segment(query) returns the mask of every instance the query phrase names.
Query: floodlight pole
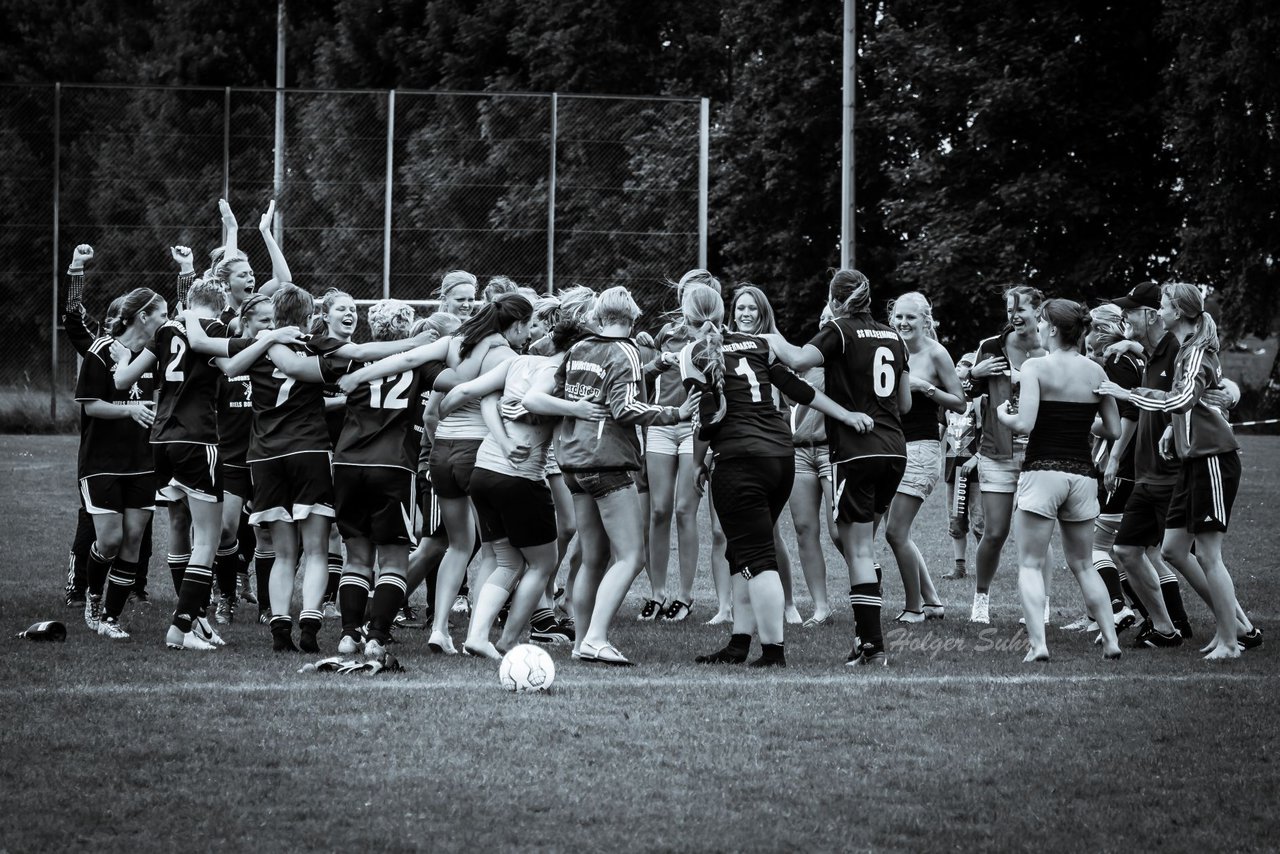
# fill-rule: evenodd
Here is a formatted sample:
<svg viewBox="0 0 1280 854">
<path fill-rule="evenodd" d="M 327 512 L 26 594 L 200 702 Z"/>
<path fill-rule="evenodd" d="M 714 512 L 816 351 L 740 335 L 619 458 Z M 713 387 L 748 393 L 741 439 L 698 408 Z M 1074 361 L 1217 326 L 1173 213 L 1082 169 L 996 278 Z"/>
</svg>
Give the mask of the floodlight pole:
<svg viewBox="0 0 1280 854">
<path fill-rule="evenodd" d="M 702 98 L 700 102 L 698 203 L 698 227 L 699 231 L 698 252 L 698 267 L 704 269 L 708 267 L 708 219 L 709 175 L 709 98 Z"/>
<path fill-rule="evenodd" d="M 387 114 L 386 166 L 384 207 L 383 297 L 383 299 L 390 299 L 391 251 L 391 244 L 394 165 L 394 147 L 396 91 L 393 87 L 389 93 Z"/>
<path fill-rule="evenodd" d="M 550 102 L 549 161 L 548 174 L 547 243 L 546 268 L 546 293 L 555 294 L 554 269 L 555 241 L 555 214 L 557 187 L 557 172 L 556 168 L 558 139 L 558 93 L 552 92 Z"/>
<path fill-rule="evenodd" d="M 278 1 L 275 116 L 273 178 L 273 192 L 277 205 L 273 227 L 273 234 L 278 245 L 283 248 L 281 200 L 284 176 L 283 156 L 285 139 L 284 102 L 286 38 L 285 34 L 286 16 L 286 0 Z"/>
<path fill-rule="evenodd" d="M 854 138 L 855 116 L 856 16 L 855 0 L 844 0 L 843 75 L 842 157 L 841 166 L 841 221 L 840 260 L 841 268 L 849 269 L 855 265 L 854 241 L 855 221 L 855 145 Z"/>
</svg>

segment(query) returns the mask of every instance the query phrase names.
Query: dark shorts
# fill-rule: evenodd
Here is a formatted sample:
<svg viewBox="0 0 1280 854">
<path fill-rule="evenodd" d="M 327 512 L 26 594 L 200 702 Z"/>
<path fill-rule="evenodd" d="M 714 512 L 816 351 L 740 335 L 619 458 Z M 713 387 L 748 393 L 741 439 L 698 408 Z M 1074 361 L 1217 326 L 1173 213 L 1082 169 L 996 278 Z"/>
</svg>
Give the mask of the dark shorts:
<svg viewBox="0 0 1280 854">
<path fill-rule="evenodd" d="M 433 443 L 429 459 L 429 472 L 433 490 L 437 498 L 454 499 L 468 497 L 470 490 L 470 485 L 478 450 L 483 440 L 463 439 L 437 439 Z"/>
<path fill-rule="evenodd" d="M 415 507 L 415 475 L 406 469 L 389 466 L 364 466 L 338 463 L 333 466 L 333 485 L 337 526 L 341 537 L 366 539 L 376 545 L 405 545 L 414 542 L 413 532 Z"/>
<path fill-rule="evenodd" d="M 228 494 L 237 496 L 244 502 L 251 502 L 253 495 L 253 490 L 251 474 L 247 465 L 243 467 L 224 464 L 222 468 L 222 482 L 224 498 Z"/>
<path fill-rule="evenodd" d="M 562 471 L 565 483 L 572 495 L 586 494 L 597 500 L 623 489 L 635 487 L 635 483 L 631 472 L 622 470 L 611 470 L 607 471 Z"/>
<path fill-rule="evenodd" d="M 324 451 L 309 451 L 250 463 L 253 486 L 253 511 L 250 517 L 251 524 L 262 525 L 277 521 L 298 522 L 312 515 L 335 517 L 330 454 Z"/>
<path fill-rule="evenodd" d="M 482 543 L 506 539 L 516 548 L 540 546 L 556 542 L 558 534 L 554 502 L 551 491 L 544 480 L 536 481 L 479 468 L 473 472 L 471 499 L 476 511 Z"/>
<path fill-rule="evenodd" d="M 153 472 L 130 474 L 97 474 L 80 478 L 80 493 L 83 508 L 90 514 L 123 514 L 126 509 L 155 510 L 155 480 Z"/>
<path fill-rule="evenodd" d="M 833 501 L 838 522 L 853 523 L 872 523 L 876 516 L 884 513 L 893 499 L 906 468 L 906 457 L 885 456 L 881 457 L 864 457 L 834 464 Z"/>
<path fill-rule="evenodd" d="M 1117 477 L 1115 488 L 1109 491 L 1105 487 L 1102 478 L 1098 478 L 1098 496 L 1101 516 L 1119 516 L 1123 514 L 1129 498 L 1134 490 L 1134 481 Z"/>
<path fill-rule="evenodd" d="M 1241 465 L 1238 452 L 1229 452 L 1208 457 L 1183 460 L 1171 499 L 1165 525 L 1166 529 L 1184 529 L 1193 534 L 1227 530 L 1231 512 L 1241 479 Z"/>
<path fill-rule="evenodd" d="M 421 523 L 421 536 L 425 538 L 444 535 L 445 531 L 438 500 L 434 492 L 428 473 L 419 471 L 416 476 L 416 482 L 419 516 Z"/>
<path fill-rule="evenodd" d="M 223 472 L 216 445 L 181 442 L 172 442 L 153 445 L 157 497 L 169 501 L 178 501 L 187 498 L 213 503 L 222 501 L 223 483 Z"/>
<path fill-rule="evenodd" d="M 1136 483 L 1124 507 L 1123 514 L 1115 539 L 1115 545 L 1147 548 L 1157 546 L 1162 542 L 1174 488 L 1174 484 L 1160 484 Z"/>
<path fill-rule="evenodd" d="M 742 574 L 748 579 L 763 572 L 778 569 L 778 557 L 775 550 L 774 527 L 789 499 L 795 475 L 795 464 L 793 456 L 783 457 L 717 459 L 711 479 L 711 496 L 726 539 L 726 557 L 732 574 Z"/>
</svg>

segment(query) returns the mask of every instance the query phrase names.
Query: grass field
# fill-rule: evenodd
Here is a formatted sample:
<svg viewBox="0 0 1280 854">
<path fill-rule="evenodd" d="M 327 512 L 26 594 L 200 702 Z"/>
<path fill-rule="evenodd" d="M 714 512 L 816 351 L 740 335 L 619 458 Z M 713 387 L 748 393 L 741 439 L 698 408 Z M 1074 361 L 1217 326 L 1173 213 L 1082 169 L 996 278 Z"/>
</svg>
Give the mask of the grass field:
<svg viewBox="0 0 1280 854">
<path fill-rule="evenodd" d="M 1276 639 L 1229 665 L 1203 663 L 1192 646 L 1157 652 L 1126 651 L 1120 663 L 1104 663 L 1086 636 L 1053 630 L 1049 665 L 1022 665 L 1011 543 L 993 594 L 993 625 L 981 629 L 966 622 L 973 581 L 939 582 L 949 611 L 947 620 L 890 632 L 892 667 L 872 674 L 843 668 L 853 625 L 846 605 L 824 629 L 788 628 L 786 671 L 710 670 L 690 663 L 693 654 L 717 647 L 726 633 L 702 624 L 715 610 L 704 571 L 691 621 L 678 625 L 638 624 L 641 581 L 620 616 L 614 640 L 642 666 L 621 672 L 571 662 L 564 647 L 553 651 L 559 672 L 551 695 L 518 697 L 501 691 L 490 662 L 428 654 L 425 632 L 402 630 L 395 651 L 409 672 L 370 678 L 298 674 L 303 658 L 273 656 L 265 627 L 245 622 L 226 628 L 227 649 L 210 655 L 168 653 L 161 643 L 173 597 L 161 562 L 152 567 L 154 605 L 125 612 L 135 637 L 113 644 L 91 635 L 60 599 L 75 505 L 75 437 L 3 436 L 0 440 L 0 529 L 9 556 L 0 583 L 0 850 L 389 850 L 953 850 L 1035 848 L 1046 850 L 1274 850 L 1278 736 Z M 1226 552 L 1242 602 L 1269 636 L 1276 622 L 1280 439 L 1245 437 L 1245 475 Z M 937 576 L 951 563 L 941 501 L 936 494 L 922 512 L 917 541 Z M 12 637 L 32 621 L 63 618 L 70 631 L 66 644 L 35 644 Z M 1080 597 L 1065 571 L 1054 582 L 1055 623 L 1075 617 Z M 888 618 L 901 606 L 901 589 L 889 551 L 882 544 Z M 1188 608 L 1199 637 L 1211 634 L 1208 612 L 1188 590 Z M 846 589 L 844 564 L 828 552 L 832 591 Z M 337 629 L 327 626 L 321 642 L 333 649 Z"/>
</svg>

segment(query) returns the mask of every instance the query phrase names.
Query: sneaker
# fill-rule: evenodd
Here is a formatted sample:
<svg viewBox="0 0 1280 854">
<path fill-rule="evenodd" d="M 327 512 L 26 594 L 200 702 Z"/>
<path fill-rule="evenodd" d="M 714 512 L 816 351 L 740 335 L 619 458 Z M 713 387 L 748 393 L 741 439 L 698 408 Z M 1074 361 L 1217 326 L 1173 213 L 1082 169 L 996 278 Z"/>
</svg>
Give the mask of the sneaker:
<svg viewBox="0 0 1280 854">
<path fill-rule="evenodd" d="M 102 618 L 99 622 L 97 632 L 99 636 L 106 637 L 113 640 L 127 639 L 131 636 L 122 628 L 116 618 Z"/>
<path fill-rule="evenodd" d="M 68 585 L 65 589 L 65 603 L 68 608 L 82 608 L 86 603 L 86 592 L 83 590 L 78 590 L 72 585 Z"/>
<path fill-rule="evenodd" d="M 990 596 L 986 593 L 975 593 L 971 611 L 970 622 L 979 623 L 990 623 L 989 606 Z"/>
<path fill-rule="evenodd" d="M 1155 648 L 1172 648 L 1181 646 L 1183 642 L 1183 636 L 1176 630 L 1167 635 L 1156 630 L 1148 623 L 1143 623 L 1148 627 L 1138 634 L 1133 645 L 1134 649 Z"/>
<path fill-rule="evenodd" d="M 321 652 L 318 642 L 318 636 L 319 626 L 307 624 L 300 625 L 298 647 L 303 652 L 312 654 Z"/>
<path fill-rule="evenodd" d="M 191 633 L 195 634 L 199 639 L 216 647 L 225 646 L 225 642 L 217 633 L 213 628 L 206 617 L 197 617 L 192 623 L 192 628 Z"/>
<path fill-rule="evenodd" d="M 253 592 L 256 585 L 256 581 L 249 572 L 242 574 L 237 574 L 238 594 L 240 599 L 249 604 L 258 604 L 257 596 Z"/>
<path fill-rule="evenodd" d="M 256 622 L 262 625 L 266 625 L 270 623 L 271 617 L 271 613 L 269 609 L 259 608 Z"/>
<path fill-rule="evenodd" d="M 1126 605 L 1119 611 L 1114 612 L 1113 617 L 1115 628 L 1118 633 L 1126 630 L 1137 623 L 1137 617 L 1131 608 Z"/>
<path fill-rule="evenodd" d="M 1238 635 L 1237 639 L 1239 648 L 1244 651 L 1255 649 L 1261 646 L 1263 642 L 1262 634 L 1261 630 L 1255 627 L 1248 634 Z"/>
<path fill-rule="evenodd" d="M 966 565 L 957 563 L 952 571 L 942 576 L 942 580 L 957 580 L 966 578 L 967 576 Z"/>
<path fill-rule="evenodd" d="M 1173 623 L 1175 629 L 1183 639 L 1189 640 L 1194 638 L 1194 632 L 1188 620 L 1184 618 Z"/>
<path fill-rule="evenodd" d="M 1064 631 L 1084 631 L 1089 630 L 1096 631 L 1096 624 L 1086 614 L 1079 617 L 1075 620 L 1060 627 Z M 1092 630 L 1090 626 L 1095 626 Z"/>
<path fill-rule="evenodd" d="M 364 654 L 366 659 L 381 662 L 385 662 L 387 658 L 387 652 L 382 643 L 375 639 L 370 639 L 365 642 L 364 649 Z"/>
<path fill-rule="evenodd" d="M 272 648 L 274 652 L 299 652 L 298 648 L 294 643 L 291 636 L 292 630 L 292 624 L 278 626 L 274 625 L 271 626 L 272 641 Z"/>
<path fill-rule="evenodd" d="M 924 622 L 926 618 L 923 611 L 912 611 L 904 609 L 895 620 L 895 622 L 912 624 Z"/>
<path fill-rule="evenodd" d="M 667 622 L 680 622 L 685 620 L 689 616 L 691 608 L 691 603 L 684 602 L 676 598 L 667 608 L 662 615 L 662 621 Z"/>
<path fill-rule="evenodd" d="M 169 649 L 180 650 L 212 651 L 217 648 L 196 636 L 194 632 L 183 633 L 178 627 L 170 625 L 166 637 L 166 645 Z"/>
<path fill-rule="evenodd" d="M 234 619 L 234 614 L 237 600 L 235 594 L 226 594 L 219 597 L 215 612 L 215 622 L 220 625 L 227 625 L 232 623 Z"/>
<path fill-rule="evenodd" d="M 469 598 L 465 595 L 459 594 L 455 599 L 451 609 L 451 613 L 461 615 L 469 614 L 471 609 Z"/>
<path fill-rule="evenodd" d="M 424 627 L 424 623 L 419 618 L 418 612 L 409 605 L 405 605 L 399 612 L 394 619 L 393 624 L 395 628 L 412 628 L 419 629 Z"/>
<path fill-rule="evenodd" d="M 337 650 L 339 655 L 352 655 L 360 652 L 365 645 L 360 638 L 352 634 L 344 633 L 339 642 Z"/>
<path fill-rule="evenodd" d="M 857 655 L 846 662 L 847 667 L 884 667 L 888 665 L 887 654 L 884 649 L 870 644 L 863 644 L 859 647 Z"/>
<path fill-rule="evenodd" d="M 535 643 L 554 645 L 572 644 L 576 638 L 573 626 L 566 626 L 560 621 L 553 618 L 543 624 L 531 628 L 530 640 Z"/>
<path fill-rule="evenodd" d="M 637 621 L 655 621 L 659 615 L 665 615 L 665 611 L 662 603 L 654 599 L 646 599 L 641 611 L 637 617 Z"/>
<path fill-rule="evenodd" d="M 102 598 L 100 595 L 90 594 L 86 600 L 84 608 L 84 618 L 86 626 L 92 631 L 97 632 L 101 617 Z"/>
<path fill-rule="evenodd" d="M 337 602 L 333 600 L 328 600 L 323 603 L 322 610 L 323 617 L 327 619 L 339 619 L 341 615 Z"/>
</svg>

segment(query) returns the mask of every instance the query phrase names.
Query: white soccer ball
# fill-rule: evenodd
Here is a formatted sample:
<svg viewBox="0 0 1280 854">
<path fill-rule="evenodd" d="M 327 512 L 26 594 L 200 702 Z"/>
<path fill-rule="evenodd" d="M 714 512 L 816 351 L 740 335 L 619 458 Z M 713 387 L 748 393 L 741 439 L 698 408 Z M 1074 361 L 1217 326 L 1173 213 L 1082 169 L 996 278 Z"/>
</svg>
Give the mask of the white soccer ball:
<svg viewBox="0 0 1280 854">
<path fill-rule="evenodd" d="M 499 682 L 506 690 L 519 693 L 546 691 L 552 685 L 555 675 L 555 668 L 553 660 L 546 650 L 538 646 L 530 644 L 522 644 L 514 647 L 503 657 L 499 669 Z"/>
</svg>

